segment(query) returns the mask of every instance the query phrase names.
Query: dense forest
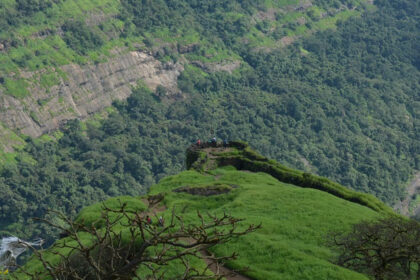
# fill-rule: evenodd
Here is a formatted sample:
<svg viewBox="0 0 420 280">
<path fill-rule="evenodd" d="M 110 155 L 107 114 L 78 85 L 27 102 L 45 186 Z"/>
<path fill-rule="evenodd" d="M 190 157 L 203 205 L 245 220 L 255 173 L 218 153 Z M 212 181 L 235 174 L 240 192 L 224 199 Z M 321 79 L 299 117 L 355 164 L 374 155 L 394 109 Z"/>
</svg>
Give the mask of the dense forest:
<svg viewBox="0 0 420 280">
<path fill-rule="evenodd" d="M 265 1 L 200 1 L 187 0 L 171 1 L 138 1 L 124 0 L 118 16 L 125 21 L 121 37 L 144 36 L 145 45 L 156 46 L 150 34 L 163 28 L 169 28 L 174 35 L 181 36 L 193 26 L 207 42 L 194 48 L 187 58 L 191 61 L 208 56 L 208 44 L 233 52 L 242 65 L 231 73 L 206 71 L 196 63 L 187 63 L 177 83 L 184 94 L 182 98 L 167 98 L 165 88 L 159 86 L 155 93 L 140 84 L 126 101 L 115 102 L 111 113 L 104 120 L 70 121 L 62 128 L 62 135 L 49 139 L 27 139 L 25 148 L 16 156 L 16 162 L 2 167 L 0 179 L 0 223 L 4 232 L 25 236 L 44 234 L 50 230 L 32 223 L 30 217 L 44 215 L 48 207 L 74 214 L 82 207 L 111 196 L 127 194 L 134 195 L 145 193 L 147 188 L 165 176 L 177 173 L 185 168 L 184 162 L 185 148 L 199 138 L 206 140 L 214 136 L 223 139 L 238 139 L 246 141 L 265 155 L 292 166 L 330 178 L 357 190 L 371 193 L 391 205 L 404 195 L 403 185 L 416 169 L 420 169 L 420 100 L 419 1 L 375 1 L 375 8 L 364 9 L 360 16 L 337 22 L 336 28 L 313 32 L 285 48 L 258 49 L 243 42 L 243 37 L 253 28 L 243 15 L 252 15 Z M 80 55 L 103 45 L 105 40 L 100 30 L 75 21 L 66 21 L 62 27 L 64 42 Z M 14 14 L 1 20 L 0 24 L 5 27 L 26 24 L 25 15 L 55 8 L 61 1 L 39 1 L 43 5 L 30 5 L 33 1 L 16 1 L 16 7 L 1 10 Z M 290 34 L 297 26 L 290 25 L 280 30 L 273 30 L 262 23 L 257 27 L 267 36 L 275 38 Z M 179 59 L 181 54 L 167 46 L 154 53 L 162 61 Z M 321 7 L 345 5 L 351 7 L 355 2 L 313 1 Z M 22 44 L 18 39 L 7 43 Z"/>
</svg>

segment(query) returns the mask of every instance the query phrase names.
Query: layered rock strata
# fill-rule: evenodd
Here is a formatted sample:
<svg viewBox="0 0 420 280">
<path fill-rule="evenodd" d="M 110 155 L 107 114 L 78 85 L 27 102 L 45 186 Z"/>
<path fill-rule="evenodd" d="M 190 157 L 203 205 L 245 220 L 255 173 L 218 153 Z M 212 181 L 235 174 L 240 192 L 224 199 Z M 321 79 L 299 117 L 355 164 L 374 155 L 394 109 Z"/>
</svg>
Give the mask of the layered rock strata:
<svg viewBox="0 0 420 280">
<path fill-rule="evenodd" d="M 164 86 L 168 92 L 174 94 L 178 92 L 177 85 L 177 79 L 183 68 L 181 63 L 163 63 L 147 53 L 138 51 L 125 52 L 121 51 L 105 62 L 96 64 L 91 64 L 82 66 L 74 64 L 59 67 L 65 78 L 61 78 L 59 84 L 47 89 L 34 82 L 29 86 L 30 95 L 22 99 L 0 93 L 0 121 L 7 127 L 21 133 L 35 137 L 58 128 L 60 124 L 70 119 L 83 118 L 108 106 L 115 100 L 123 100 L 130 95 L 132 86 L 136 85 L 141 79 L 152 91 L 159 85 Z M 22 73 L 26 79 L 36 76 L 37 73 Z"/>
</svg>

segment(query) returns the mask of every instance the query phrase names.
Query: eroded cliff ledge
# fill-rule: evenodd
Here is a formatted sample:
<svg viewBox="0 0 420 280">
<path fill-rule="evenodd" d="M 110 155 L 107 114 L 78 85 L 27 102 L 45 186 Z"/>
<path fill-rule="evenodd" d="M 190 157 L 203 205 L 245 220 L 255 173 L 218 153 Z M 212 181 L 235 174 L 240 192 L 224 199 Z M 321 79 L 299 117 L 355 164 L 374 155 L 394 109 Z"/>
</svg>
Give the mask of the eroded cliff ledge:
<svg viewBox="0 0 420 280">
<path fill-rule="evenodd" d="M 108 106 L 115 100 L 121 100 L 127 98 L 131 92 L 131 88 L 141 79 L 150 89 L 155 89 L 158 85 L 162 85 L 172 94 L 178 93 L 177 84 L 177 79 L 183 68 L 182 63 L 162 63 L 146 52 L 134 51 L 115 50 L 113 57 L 108 58 L 106 62 L 81 66 L 74 64 L 63 66 L 59 69 L 65 73 L 65 78 L 61 78 L 59 84 L 47 89 L 34 82 L 29 88 L 31 94 L 23 99 L 17 99 L 11 96 L 0 93 L 0 120 L 6 127 L 27 135 L 35 137 L 55 129 L 65 120 L 77 118 L 83 118 Z M 38 73 L 28 72 L 23 74 L 26 78 L 30 78 Z"/>
</svg>

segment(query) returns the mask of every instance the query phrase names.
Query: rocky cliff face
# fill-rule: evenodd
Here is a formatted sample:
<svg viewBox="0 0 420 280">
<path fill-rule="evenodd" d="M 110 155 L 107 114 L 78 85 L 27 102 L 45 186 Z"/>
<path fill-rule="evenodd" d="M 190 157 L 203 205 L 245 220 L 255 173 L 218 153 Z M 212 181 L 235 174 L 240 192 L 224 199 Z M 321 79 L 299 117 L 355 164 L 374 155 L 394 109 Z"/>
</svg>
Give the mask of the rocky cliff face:
<svg viewBox="0 0 420 280">
<path fill-rule="evenodd" d="M 35 137 L 55 129 L 65 120 L 77 118 L 83 118 L 108 106 L 115 100 L 121 100 L 127 98 L 131 92 L 131 88 L 141 79 L 149 88 L 154 89 L 159 85 L 164 86 L 170 93 L 174 94 L 178 92 L 177 85 L 177 78 L 184 68 L 181 63 L 161 63 L 148 53 L 137 51 L 130 52 L 119 50 L 114 52 L 114 56 L 103 63 L 81 66 L 75 64 L 63 66 L 59 69 L 65 73 L 59 84 L 47 89 L 40 86 L 35 83 L 29 87 L 31 94 L 23 99 L 19 99 L 0 93 L 0 120 L 5 126 L 21 133 Z M 24 74 L 27 79 L 37 74 L 32 72 Z"/>
</svg>

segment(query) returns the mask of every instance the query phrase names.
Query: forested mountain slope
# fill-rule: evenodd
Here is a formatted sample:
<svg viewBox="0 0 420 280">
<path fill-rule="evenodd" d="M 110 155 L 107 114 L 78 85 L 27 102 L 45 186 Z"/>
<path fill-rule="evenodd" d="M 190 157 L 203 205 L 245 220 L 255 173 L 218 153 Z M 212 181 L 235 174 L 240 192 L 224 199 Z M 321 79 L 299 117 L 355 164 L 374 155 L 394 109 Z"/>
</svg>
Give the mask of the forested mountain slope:
<svg viewBox="0 0 420 280">
<path fill-rule="evenodd" d="M 420 166 L 419 95 L 419 1 L 377 1 L 372 5 L 358 2 L 316 1 L 310 2 L 252 1 L 194 1 L 121 1 L 121 5 L 113 1 L 44 1 L 43 10 L 30 10 L 23 0 L 2 2 L 1 32 L 2 48 L 0 56 L 2 93 L 0 113 L 9 118 L 6 124 L 29 123 L 39 128 L 49 120 L 54 128 L 63 119 L 86 115 L 95 111 L 76 112 L 69 94 L 57 95 L 62 88 L 83 88 L 76 105 L 104 107 L 115 97 L 112 90 L 105 95 L 95 89 L 116 89 L 118 84 L 105 86 L 109 74 L 114 82 L 126 71 L 120 64 L 111 69 L 107 63 L 118 61 L 121 56 L 132 57 L 127 64 L 137 68 L 123 86 L 122 99 L 129 95 L 129 83 L 137 84 L 128 100 L 115 102 L 103 115 L 93 115 L 87 122 L 69 121 L 59 132 L 36 139 L 20 135 L 18 127 L 2 125 L 0 137 L 4 143 L 21 143 L 14 153 L 1 153 L 1 223 L 3 232 L 14 234 L 41 234 L 41 229 L 30 221 L 30 217 L 43 215 L 49 206 L 74 214 L 82 207 L 110 196 L 145 193 L 148 187 L 169 174 L 175 174 L 184 169 L 184 149 L 198 138 L 206 139 L 215 135 L 224 139 L 244 139 L 263 154 L 294 167 L 330 178 L 352 188 L 373 194 L 391 205 L 403 197 L 403 186 Z M 62 69 L 83 69 L 83 74 L 70 75 Z M 137 82 L 150 73 L 164 73 L 160 77 L 153 74 L 151 79 Z M 143 61 L 148 61 L 148 70 L 142 73 Z M 18 112 L 20 117 L 10 118 L 13 112 Z M 80 84 L 69 85 L 80 77 Z M 41 94 L 35 87 L 44 87 Z"/>
<path fill-rule="evenodd" d="M 186 62 L 195 62 L 211 70 L 232 70 L 239 66 L 239 57 L 230 47 L 240 39 L 255 48 L 269 48 L 291 43 L 296 36 L 334 26 L 336 20 L 359 14 L 365 4 L 357 0 L 341 2 L 280 1 L 138 1 L 50 0 L 11 0 L 0 3 L 0 78 L 1 106 L 0 119 L 6 126 L 26 135 L 35 136 L 56 129 L 64 119 L 82 118 L 109 105 L 113 99 L 125 99 L 129 94 L 131 86 L 141 79 L 154 90 L 160 84 L 173 94 L 177 94 L 176 79 Z M 1 141 L 9 149 L 7 141 Z"/>
</svg>

